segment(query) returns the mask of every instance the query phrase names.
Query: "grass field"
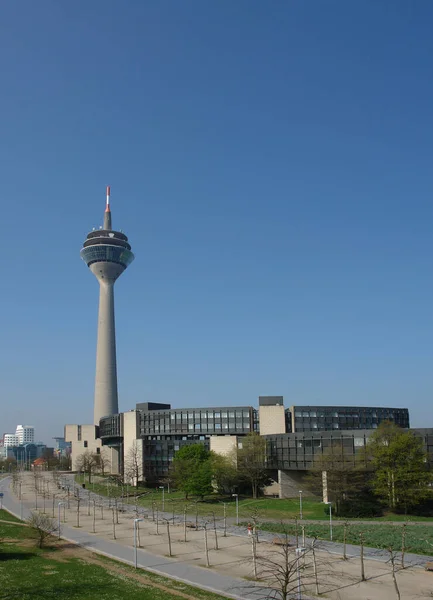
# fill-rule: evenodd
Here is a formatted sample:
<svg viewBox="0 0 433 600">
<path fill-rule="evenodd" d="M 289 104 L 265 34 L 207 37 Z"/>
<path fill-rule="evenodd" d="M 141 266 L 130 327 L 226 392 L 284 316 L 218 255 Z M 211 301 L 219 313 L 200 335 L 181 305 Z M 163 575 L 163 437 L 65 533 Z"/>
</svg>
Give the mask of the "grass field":
<svg viewBox="0 0 433 600">
<path fill-rule="evenodd" d="M 166 512 L 174 511 L 178 514 L 182 514 L 186 503 L 189 514 L 194 514 L 197 509 L 199 515 L 208 516 L 214 512 L 217 516 L 223 517 L 224 512 L 224 502 L 226 505 L 227 517 L 236 517 L 236 505 L 235 498 L 228 496 L 208 496 L 202 502 L 193 497 L 185 501 L 183 493 L 175 491 L 168 494 L 165 489 L 164 499 L 165 497 L 164 507 Z M 299 499 L 282 499 L 262 498 L 256 499 L 239 497 L 239 512 L 240 518 L 250 518 L 256 509 L 262 517 L 274 519 L 290 519 L 299 516 Z M 153 502 L 162 510 L 162 490 L 139 488 L 140 496 L 137 501 L 137 505 L 151 509 Z M 321 519 L 326 518 L 323 504 L 317 500 L 303 500 L 303 515 L 305 519 Z M 122 489 L 118 486 L 96 482 L 89 485 L 85 480 L 86 488 L 99 494 L 112 497 L 120 495 Z M 128 502 L 135 503 L 133 488 L 129 488 Z M 76 476 L 76 481 L 80 483 L 84 481 L 83 476 Z"/>
<path fill-rule="evenodd" d="M 381 549 L 387 549 L 391 547 L 395 550 L 402 550 L 402 541 L 403 525 L 388 525 L 382 522 L 372 525 L 350 522 L 347 531 L 347 543 L 360 545 L 360 534 L 363 533 L 365 546 Z M 406 532 L 405 545 L 406 551 L 419 554 L 433 555 L 433 527 L 427 527 L 420 525 L 412 525 L 408 524 L 405 528 Z M 307 537 L 314 537 L 325 540 L 330 540 L 330 529 L 329 524 L 311 524 L 305 526 L 305 533 Z M 260 529 L 272 532 L 281 533 L 286 532 L 291 535 L 296 535 L 295 525 L 269 522 L 260 523 Z M 333 542 L 343 542 L 344 527 L 340 525 L 333 525 Z M 298 534 L 301 538 L 302 530 L 298 524 Z"/>
<path fill-rule="evenodd" d="M 89 552 L 79 547 L 52 539 L 49 548 L 41 550 L 37 549 L 32 531 L 18 522 L 4 511 L 0 511 L 0 520 L 10 520 L 10 523 L 0 523 L 0 600 L 94 600 L 96 597 L 101 600 L 178 600 L 180 596 L 189 600 L 222 600 L 223 597 L 141 570 L 136 571 L 132 567 Z"/>
</svg>

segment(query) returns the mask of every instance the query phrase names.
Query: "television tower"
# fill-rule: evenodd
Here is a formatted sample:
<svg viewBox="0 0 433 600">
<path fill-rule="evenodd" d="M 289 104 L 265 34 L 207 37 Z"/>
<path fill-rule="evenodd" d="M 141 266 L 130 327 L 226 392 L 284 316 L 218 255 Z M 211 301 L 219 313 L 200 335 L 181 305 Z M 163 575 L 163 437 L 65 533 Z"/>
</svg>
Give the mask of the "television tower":
<svg viewBox="0 0 433 600">
<path fill-rule="evenodd" d="M 116 352 L 114 304 L 114 284 L 117 279 L 134 259 L 127 236 L 120 232 L 112 230 L 110 200 L 110 186 L 106 188 L 106 204 L 103 227 L 88 234 L 81 250 L 80 255 L 97 279 L 100 285 L 96 363 L 94 406 L 94 424 L 99 425 L 100 418 L 118 413 L 118 398 Z"/>
</svg>

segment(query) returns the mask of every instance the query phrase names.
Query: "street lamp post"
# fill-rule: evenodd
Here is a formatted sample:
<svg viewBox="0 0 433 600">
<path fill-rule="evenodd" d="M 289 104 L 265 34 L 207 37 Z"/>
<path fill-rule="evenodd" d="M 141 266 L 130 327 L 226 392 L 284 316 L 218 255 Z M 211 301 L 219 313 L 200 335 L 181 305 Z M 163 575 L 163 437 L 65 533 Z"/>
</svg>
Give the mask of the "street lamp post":
<svg viewBox="0 0 433 600">
<path fill-rule="evenodd" d="M 328 502 L 325 504 L 328 504 L 329 508 L 330 526 L 330 541 L 333 541 L 333 533 L 332 514 L 332 502 Z"/>
<path fill-rule="evenodd" d="M 137 555 L 137 531 L 138 523 L 144 519 L 142 518 L 137 518 L 135 519 L 134 520 L 134 562 L 135 568 L 136 570 L 138 566 L 137 564 L 138 560 Z"/>
<path fill-rule="evenodd" d="M 61 506 L 65 504 L 64 502 L 58 502 L 58 539 L 60 539 L 61 535 Z"/>
<path fill-rule="evenodd" d="M 159 486 L 159 489 L 162 489 L 162 512 L 166 511 L 165 510 L 165 490 L 164 486 Z"/>
<path fill-rule="evenodd" d="M 299 498 L 300 514 L 300 518 L 302 521 L 303 517 L 303 513 L 302 498 L 302 494 L 303 494 L 302 490 L 299 490 Z"/>
<path fill-rule="evenodd" d="M 232 494 L 233 498 L 234 496 L 236 500 L 236 525 L 239 525 L 239 498 L 238 494 Z"/>
</svg>

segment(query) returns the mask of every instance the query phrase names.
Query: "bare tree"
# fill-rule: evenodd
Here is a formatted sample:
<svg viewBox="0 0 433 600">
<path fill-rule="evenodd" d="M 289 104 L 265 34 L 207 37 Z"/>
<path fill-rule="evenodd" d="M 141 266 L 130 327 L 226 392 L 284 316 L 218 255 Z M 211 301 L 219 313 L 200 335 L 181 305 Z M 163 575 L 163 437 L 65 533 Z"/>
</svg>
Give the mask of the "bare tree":
<svg viewBox="0 0 433 600">
<path fill-rule="evenodd" d="M 166 524 L 168 540 L 168 545 L 169 557 L 173 557 L 172 552 L 171 538 L 170 527 L 170 519 L 163 519 L 163 520 Z"/>
<path fill-rule="evenodd" d="M 398 600 L 401 598 L 396 576 L 396 566 L 397 554 L 393 549 L 391 546 L 389 549 L 388 547 L 388 552 L 390 557 L 388 562 L 392 563 L 391 564 L 392 570 L 392 575 L 394 586 Z"/>
<path fill-rule="evenodd" d="M 80 526 L 80 505 L 81 499 L 78 495 L 77 500 L 77 523 L 76 527 L 79 528 Z"/>
<path fill-rule="evenodd" d="M 28 525 L 35 531 L 37 538 L 37 547 L 42 548 L 48 538 L 58 531 L 58 526 L 55 520 L 45 514 L 41 514 L 37 512 L 32 511 L 27 521 Z"/>
<path fill-rule="evenodd" d="M 204 523 L 204 540 L 205 550 L 206 562 L 208 568 L 210 566 L 209 553 L 208 543 L 207 528 L 207 526 L 208 524 L 206 520 Z"/>
<path fill-rule="evenodd" d="M 401 556 L 401 565 L 404 570 L 405 567 L 405 561 L 406 543 L 407 523 L 402 524 L 402 535 Z"/>
<path fill-rule="evenodd" d="M 136 487 L 138 486 L 138 482 L 142 480 L 143 472 L 142 440 L 134 440 L 132 445 L 126 452 L 124 464 L 124 480 L 128 483 Z"/>
<path fill-rule="evenodd" d="M 257 573 L 257 580 L 264 583 L 272 589 L 272 597 L 281 600 L 289 600 L 302 597 L 302 591 L 307 586 L 315 585 L 317 581 L 317 564 L 315 560 L 308 567 L 305 562 L 305 557 L 313 552 L 312 548 L 295 548 L 290 545 L 289 535 L 286 533 L 274 540 L 275 547 L 256 555 L 253 565 Z M 265 596 L 270 598 L 270 592 Z M 303 563 L 301 566 L 301 558 Z"/>
<path fill-rule="evenodd" d="M 215 550 L 219 550 L 218 540 L 216 523 L 216 519 L 215 512 L 212 513 L 213 521 L 213 525 L 215 540 L 215 544 L 214 548 Z"/>
<path fill-rule="evenodd" d="M 88 450 L 86 450 L 76 458 L 76 469 L 82 472 L 88 476 L 88 482 L 91 483 L 91 477 L 97 468 L 98 465 L 99 455 L 93 453 Z"/>
<path fill-rule="evenodd" d="M 347 560 L 347 535 L 349 527 L 349 523 L 346 519 L 343 524 L 343 560 Z"/>
<path fill-rule="evenodd" d="M 361 573 L 361 581 L 365 581 L 366 579 L 365 575 L 364 556 L 364 534 L 362 531 L 360 534 L 360 553 Z"/>
<path fill-rule="evenodd" d="M 317 538 L 315 537 L 312 542 L 311 545 L 312 556 L 313 564 L 313 570 L 314 578 L 315 590 L 316 596 L 320 594 L 319 588 L 319 584 L 317 568 L 316 551 Z"/>
<path fill-rule="evenodd" d="M 100 453 L 95 455 L 96 463 L 96 467 L 100 472 L 103 477 L 108 469 L 109 470 L 111 466 L 111 461 L 110 461 L 108 452 L 106 448 L 101 448 L 101 449 Z"/>
</svg>

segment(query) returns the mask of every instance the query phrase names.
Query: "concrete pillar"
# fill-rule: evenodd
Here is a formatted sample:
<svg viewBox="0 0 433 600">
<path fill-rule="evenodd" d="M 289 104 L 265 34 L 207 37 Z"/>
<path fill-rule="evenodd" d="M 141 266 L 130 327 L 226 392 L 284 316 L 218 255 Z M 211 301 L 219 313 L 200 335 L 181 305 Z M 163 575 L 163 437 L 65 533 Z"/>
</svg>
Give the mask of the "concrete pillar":
<svg viewBox="0 0 433 600">
<path fill-rule="evenodd" d="M 322 497 L 323 495 L 322 501 L 325 503 L 329 502 L 328 501 L 328 486 L 327 475 L 327 471 L 322 471 Z"/>
<path fill-rule="evenodd" d="M 111 474 L 116 475 L 120 474 L 119 463 L 119 448 L 117 447 L 111 447 L 109 448 L 110 452 L 110 458 Z"/>
</svg>

